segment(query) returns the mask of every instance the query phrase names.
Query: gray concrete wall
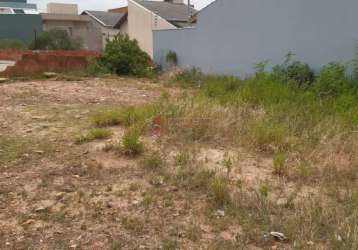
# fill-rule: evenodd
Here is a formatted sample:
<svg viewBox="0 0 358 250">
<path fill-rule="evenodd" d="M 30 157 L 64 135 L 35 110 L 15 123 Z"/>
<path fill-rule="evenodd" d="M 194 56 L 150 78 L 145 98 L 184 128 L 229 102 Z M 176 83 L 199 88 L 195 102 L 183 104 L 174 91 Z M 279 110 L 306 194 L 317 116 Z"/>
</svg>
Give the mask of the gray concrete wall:
<svg viewBox="0 0 358 250">
<path fill-rule="evenodd" d="M 153 38 L 154 60 L 158 63 L 164 64 L 167 52 L 171 50 L 177 52 L 180 66 L 196 66 L 209 73 L 232 74 L 244 76 L 253 72 L 253 64 L 266 60 L 270 60 L 270 65 L 281 63 L 288 52 L 292 52 L 296 55 L 295 59 L 309 63 L 313 68 L 318 69 L 323 65 L 332 61 L 349 62 L 354 55 L 356 43 L 358 42 L 358 0 L 352 0 L 222 0 L 218 0 L 199 12 L 197 27 L 189 29 L 158 31 L 154 31 Z"/>
</svg>

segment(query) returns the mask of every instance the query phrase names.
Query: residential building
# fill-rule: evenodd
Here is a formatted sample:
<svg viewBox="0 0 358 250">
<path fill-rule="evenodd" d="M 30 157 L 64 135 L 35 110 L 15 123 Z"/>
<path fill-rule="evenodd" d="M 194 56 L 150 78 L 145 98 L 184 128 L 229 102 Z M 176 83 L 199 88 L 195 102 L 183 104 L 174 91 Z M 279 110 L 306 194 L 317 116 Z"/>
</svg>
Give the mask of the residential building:
<svg viewBox="0 0 358 250">
<path fill-rule="evenodd" d="M 28 42 L 32 40 L 36 35 L 42 31 L 42 26 L 41 17 L 38 12 L 36 4 L 31 4 L 27 3 L 27 0 L 0 0 L 0 39 L 11 39 L 22 40 Z"/>
<path fill-rule="evenodd" d="M 282 63 L 286 55 L 290 52 L 295 55 L 295 60 L 299 60 L 307 63 L 312 67 L 317 70 L 323 65 L 333 61 L 346 63 L 353 59 L 358 41 L 358 32 L 357 28 L 358 18 L 358 0 L 251 0 L 217 0 L 196 14 L 197 23 L 195 27 L 172 30 L 153 30 L 154 61 L 165 66 L 165 57 L 170 50 L 176 52 L 180 66 L 197 67 L 208 73 L 229 74 L 244 76 L 253 73 L 253 64 L 269 60 L 268 70 L 273 65 Z"/>
<path fill-rule="evenodd" d="M 73 39 L 80 40 L 83 46 L 83 49 L 97 51 L 99 46 L 101 49 L 101 44 L 97 44 L 96 41 L 97 35 L 93 32 L 91 20 L 89 16 L 78 15 L 78 8 L 76 4 L 67 4 L 49 3 L 47 6 L 47 13 L 41 13 L 43 24 L 43 30 L 47 31 L 53 29 L 58 29 L 65 30 Z"/>
<path fill-rule="evenodd" d="M 127 34 L 128 30 L 127 13 L 125 12 L 121 13 L 100 11 L 85 11 L 81 14 L 84 16 L 88 16 L 90 18 L 91 26 L 91 32 L 96 35 L 93 42 L 97 45 L 95 50 L 100 51 L 104 49 L 107 43 L 107 39 L 112 40 L 117 34 Z"/>
<path fill-rule="evenodd" d="M 128 33 L 131 39 L 136 39 L 138 42 L 140 47 L 152 57 L 153 57 L 153 30 L 174 30 L 193 25 L 190 21 L 190 16 L 196 13 L 195 9 L 184 4 L 182 0 L 151 1 L 137 0 L 128 0 Z"/>
<path fill-rule="evenodd" d="M 113 9 L 109 9 L 108 12 L 119 13 L 127 14 L 128 12 L 128 7 L 126 6 L 124 7 L 122 7 Z"/>
</svg>

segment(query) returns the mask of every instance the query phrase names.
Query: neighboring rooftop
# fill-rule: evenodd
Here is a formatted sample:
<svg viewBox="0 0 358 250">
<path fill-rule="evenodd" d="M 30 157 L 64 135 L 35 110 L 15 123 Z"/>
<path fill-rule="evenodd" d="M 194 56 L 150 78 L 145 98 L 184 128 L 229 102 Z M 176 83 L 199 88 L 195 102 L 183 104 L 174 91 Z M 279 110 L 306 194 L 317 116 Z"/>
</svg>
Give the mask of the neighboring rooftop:
<svg viewBox="0 0 358 250">
<path fill-rule="evenodd" d="M 10 8 L 19 9 L 36 10 L 37 10 L 37 5 L 35 4 L 30 4 L 25 0 L 0 0 L 0 7 Z"/>
<path fill-rule="evenodd" d="M 178 27 L 182 27 L 190 25 L 188 23 L 189 14 L 188 11 L 188 6 L 182 3 L 178 3 L 165 1 L 163 2 L 155 1 L 133 0 L 137 3 L 141 5 L 145 8 L 163 18 L 174 25 Z M 190 14 L 191 16 L 195 15 L 197 11 L 193 8 L 191 6 L 190 10 Z"/>
<path fill-rule="evenodd" d="M 93 18 L 101 24 L 106 27 L 110 27 L 113 28 L 117 27 L 124 22 L 127 18 L 127 13 L 117 13 L 101 11 L 85 11 L 81 14 L 84 15 L 88 15 Z"/>
<path fill-rule="evenodd" d="M 90 22 L 90 18 L 89 16 L 79 15 L 64 14 L 50 13 L 41 13 L 41 14 L 43 21 L 63 21 L 82 22 Z"/>
</svg>

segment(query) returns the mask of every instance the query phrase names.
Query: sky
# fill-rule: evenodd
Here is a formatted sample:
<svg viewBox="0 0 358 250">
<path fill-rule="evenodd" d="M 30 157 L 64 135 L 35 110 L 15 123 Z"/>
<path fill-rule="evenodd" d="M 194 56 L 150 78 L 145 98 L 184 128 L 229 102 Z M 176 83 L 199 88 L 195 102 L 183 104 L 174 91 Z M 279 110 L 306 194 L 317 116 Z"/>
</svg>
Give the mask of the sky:
<svg viewBox="0 0 358 250">
<path fill-rule="evenodd" d="M 87 10 L 106 10 L 112 8 L 121 7 L 126 5 L 128 1 L 124 0 L 28 0 L 28 3 L 36 3 L 40 12 L 46 12 L 46 7 L 47 3 L 51 2 L 62 3 L 74 3 L 78 4 L 79 8 L 80 11 Z M 194 4 L 195 8 L 200 9 L 215 0 L 191 0 L 191 3 Z"/>
</svg>

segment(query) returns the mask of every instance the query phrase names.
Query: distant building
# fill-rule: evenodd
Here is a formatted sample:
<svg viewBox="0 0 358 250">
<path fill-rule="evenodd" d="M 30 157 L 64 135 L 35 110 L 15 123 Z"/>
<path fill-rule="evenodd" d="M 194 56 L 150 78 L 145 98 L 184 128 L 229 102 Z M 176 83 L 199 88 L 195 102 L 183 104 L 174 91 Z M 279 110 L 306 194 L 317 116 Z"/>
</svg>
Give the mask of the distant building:
<svg viewBox="0 0 358 250">
<path fill-rule="evenodd" d="M 47 6 L 47 13 L 41 13 L 43 24 L 43 30 L 47 31 L 53 29 L 59 29 L 64 30 L 73 38 L 81 41 L 83 45 L 83 49 L 97 51 L 99 46 L 96 42 L 96 35 L 93 31 L 93 26 L 89 17 L 88 16 L 78 15 L 78 8 L 76 4 L 69 4 L 49 3 Z"/>
<path fill-rule="evenodd" d="M 96 51 L 99 51 L 104 49 L 107 43 L 107 39 L 111 40 L 114 37 L 119 34 L 127 34 L 128 30 L 127 13 L 125 9 L 121 10 L 123 11 L 116 12 L 118 11 L 111 12 L 99 11 L 84 11 L 81 15 L 90 17 L 92 26 L 91 27 L 91 31 L 95 36 Z"/>
<path fill-rule="evenodd" d="M 192 25 L 190 21 L 190 16 L 195 14 L 196 10 L 192 7 L 188 8 L 188 6 L 184 4 L 183 0 L 165 0 L 161 1 L 135 0 L 128 0 L 128 33 L 131 38 L 137 40 L 141 48 L 153 58 L 153 30 L 174 30 L 190 26 Z"/>
<path fill-rule="evenodd" d="M 27 0 L 0 0 L 0 39 L 11 39 L 22 40 L 28 42 L 32 40 L 36 35 L 42 31 L 42 24 L 41 17 L 37 9 L 36 4 L 31 4 L 27 3 Z"/>
</svg>

